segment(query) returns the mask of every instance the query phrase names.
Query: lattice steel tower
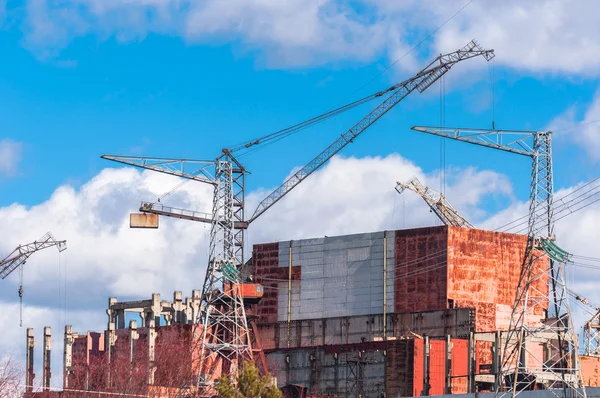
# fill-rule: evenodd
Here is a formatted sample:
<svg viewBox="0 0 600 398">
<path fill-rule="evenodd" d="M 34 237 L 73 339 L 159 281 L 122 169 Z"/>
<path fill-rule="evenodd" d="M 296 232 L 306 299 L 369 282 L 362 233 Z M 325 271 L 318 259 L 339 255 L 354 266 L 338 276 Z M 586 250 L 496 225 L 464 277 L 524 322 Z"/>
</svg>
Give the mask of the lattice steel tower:
<svg viewBox="0 0 600 398">
<path fill-rule="evenodd" d="M 430 127 L 412 127 L 413 130 L 531 157 L 532 161 L 528 226 L 528 240 L 519 279 L 516 296 L 512 309 L 509 329 L 504 336 L 500 373 L 496 375 L 496 393 L 509 393 L 513 396 L 540 385 L 561 397 L 586 397 L 585 390 L 579 364 L 577 336 L 574 332 L 565 286 L 563 264 L 556 262 L 543 251 L 544 243 L 555 241 L 554 226 L 552 139 L 551 132 Z"/>
</svg>

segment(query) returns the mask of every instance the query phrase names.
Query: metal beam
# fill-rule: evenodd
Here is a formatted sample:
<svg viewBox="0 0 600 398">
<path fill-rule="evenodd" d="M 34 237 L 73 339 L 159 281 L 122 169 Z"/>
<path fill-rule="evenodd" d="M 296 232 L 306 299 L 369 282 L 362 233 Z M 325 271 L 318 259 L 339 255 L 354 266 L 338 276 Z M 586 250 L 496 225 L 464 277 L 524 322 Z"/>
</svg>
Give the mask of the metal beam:
<svg viewBox="0 0 600 398">
<path fill-rule="evenodd" d="M 109 155 L 102 155 L 101 158 L 132 166 L 159 172 L 179 177 L 206 183 L 213 185 L 218 184 L 214 176 L 209 170 L 216 165 L 214 160 L 200 160 L 180 158 L 164 158 L 142 157 L 131 156 Z"/>
<path fill-rule="evenodd" d="M 500 150 L 525 156 L 532 157 L 536 154 L 533 143 L 534 136 L 540 133 L 536 131 L 516 130 L 504 130 L 468 128 L 434 127 L 424 126 L 414 126 L 410 128 L 415 131 L 482 146 Z"/>
</svg>

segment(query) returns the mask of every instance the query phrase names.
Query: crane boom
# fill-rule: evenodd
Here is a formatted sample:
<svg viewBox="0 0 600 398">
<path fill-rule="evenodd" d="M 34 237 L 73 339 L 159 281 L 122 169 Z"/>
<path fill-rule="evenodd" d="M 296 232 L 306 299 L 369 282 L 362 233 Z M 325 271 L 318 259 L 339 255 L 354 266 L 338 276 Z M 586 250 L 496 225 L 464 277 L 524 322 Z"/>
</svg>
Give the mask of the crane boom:
<svg viewBox="0 0 600 398">
<path fill-rule="evenodd" d="M 209 160 L 182 159 L 164 158 L 140 157 L 136 156 L 102 155 L 101 158 L 121 163 L 167 174 L 210 184 L 216 185 L 215 177 L 208 170 L 215 166 L 215 161 Z M 196 170 L 189 171 L 189 166 L 198 165 Z"/>
<path fill-rule="evenodd" d="M 158 203 L 147 202 L 143 201 L 139 210 L 144 213 L 155 214 L 168 217 L 183 219 L 211 224 L 213 221 L 212 214 L 168 206 Z M 248 225 L 247 222 L 239 221 L 234 221 L 234 229 L 247 229 Z"/>
<path fill-rule="evenodd" d="M 336 154 L 412 92 L 417 89 L 421 93 L 451 69 L 452 66 L 461 61 L 481 55 L 488 61 L 494 57 L 494 50 L 483 50 L 476 41 L 472 40 L 464 47 L 454 52 L 439 56 L 422 70 L 413 77 L 394 86 L 394 91 L 386 99 L 351 128 L 345 132 L 335 141 L 300 170 L 290 177 L 259 203 L 253 215 L 248 221 L 250 223 L 262 214 Z"/>
<path fill-rule="evenodd" d="M 12 252 L 2 260 L 0 262 L 0 278 L 4 279 L 17 268 L 21 265 L 25 263 L 28 258 L 34 253 L 45 248 L 56 246 L 60 253 L 66 249 L 66 241 L 57 241 L 49 231 L 48 233 L 38 240 L 28 244 L 19 246 Z"/>
<path fill-rule="evenodd" d="M 421 126 L 412 126 L 412 130 L 468 143 L 500 150 L 525 156 L 533 157 L 537 154 L 531 142 L 533 138 L 539 132 L 518 130 L 493 130 L 466 128 L 436 127 Z"/>
<path fill-rule="evenodd" d="M 474 226 L 465 219 L 460 214 L 447 200 L 444 195 L 435 191 L 423 185 L 416 177 L 406 183 L 397 182 L 396 190 L 400 194 L 407 189 L 416 193 L 424 199 L 431 209 L 440 219 L 445 225 L 467 228 L 474 228 Z"/>
</svg>

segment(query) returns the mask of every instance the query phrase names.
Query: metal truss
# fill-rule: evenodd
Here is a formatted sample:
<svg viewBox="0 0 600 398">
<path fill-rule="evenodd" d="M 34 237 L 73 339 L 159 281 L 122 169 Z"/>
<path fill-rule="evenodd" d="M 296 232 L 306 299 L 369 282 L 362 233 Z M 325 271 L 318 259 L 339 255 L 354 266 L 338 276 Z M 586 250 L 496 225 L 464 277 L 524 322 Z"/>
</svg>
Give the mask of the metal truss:
<svg viewBox="0 0 600 398">
<path fill-rule="evenodd" d="M 584 354 L 588 356 L 600 356 L 600 309 L 597 305 L 593 304 L 587 299 L 570 291 L 569 291 L 578 301 L 591 308 L 595 311 L 594 315 L 583 325 L 584 334 L 583 332 L 584 340 Z"/>
<path fill-rule="evenodd" d="M 600 309 L 598 309 L 591 319 L 589 319 L 583 327 L 584 331 L 584 351 L 585 355 L 592 356 L 600 356 Z"/>
<path fill-rule="evenodd" d="M 381 103 L 342 135 L 306 165 L 295 173 L 260 202 L 249 221 L 251 222 L 262 214 L 347 145 L 352 142 L 369 127 L 411 93 L 416 90 L 422 93 L 435 82 L 448 72 L 454 65 L 464 60 L 480 56 L 484 57 L 488 61 L 494 57 L 494 50 L 485 50 L 473 39 L 465 46 L 457 51 L 439 56 L 423 69 L 411 78 L 395 85 L 381 93 L 381 97 L 391 91 L 391 94 Z"/>
<path fill-rule="evenodd" d="M 365 369 L 366 365 L 376 363 L 374 360 L 369 360 L 362 357 L 362 352 L 359 351 L 359 354 L 357 358 L 347 360 L 348 370 L 348 374 L 346 380 L 346 396 L 352 398 L 363 398 L 365 395 Z"/>
<path fill-rule="evenodd" d="M 12 252 L 2 260 L 0 262 L 0 278 L 4 279 L 13 272 L 16 268 L 25 263 L 32 254 L 40 250 L 50 247 L 57 246 L 59 253 L 67 249 L 65 240 L 60 241 L 56 240 L 50 232 L 48 232 L 40 239 L 28 244 L 19 246 Z"/>
<path fill-rule="evenodd" d="M 233 187 L 238 184 L 235 180 L 244 171 L 237 171 L 232 168 L 233 162 L 225 155 L 216 160 L 216 179 L 218 183 L 215 188 L 209 250 L 209 263 L 203 287 L 203 296 L 206 306 L 200 314 L 202 327 L 201 352 L 199 366 L 199 385 L 201 396 L 209 396 L 214 393 L 215 374 L 221 374 L 213 371 L 212 366 L 220 366 L 222 374 L 236 374 L 241 362 L 253 359 L 250 333 L 245 312 L 243 298 L 240 290 L 241 274 L 236 263 L 236 239 L 234 229 L 234 217 L 241 215 L 235 213 L 236 202 L 240 200 Z"/>
<path fill-rule="evenodd" d="M 500 372 L 496 376 L 497 393 L 516 395 L 522 391 L 541 387 L 552 391 L 557 397 L 586 397 L 578 356 L 578 345 L 577 336 L 574 332 L 566 291 L 563 264 L 546 254 L 547 241 L 555 241 L 554 224 L 552 150 L 552 132 L 450 128 L 414 126 L 412 130 L 527 156 L 532 159 L 528 229 L 528 239 L 512 311 L 510 325 L 504 345 Z"/>
<path fill-rule="evenodd" d="M 239 286 L 244 276 L 239 267 L 243 266 L 244 231 L 247 226 L 374 123 L 413 91 L 423 92 L 460 61 L 480 56 L 489 61 L 495 56 L 493 50 L 483 50 L 474 39 L 459 50 L 439 56 L 414 76 L 370 97 L 375 98 L 389 94 L 379 105 L 316 157 L 261 201 L 250 219 L 244 220 L 245 170 L 226 148 L 216 161 L 137 157 L 105 155 L 101 158 L 214 185 L 213 211 L 210 219 L 199 213 L 159 206 L 155 203 L 143 203 L 139 211 L 211 223 L 208 267 L 203 288 L 203 300 L 205 304 L 201 312 L 202 340 L 199 385 L 202 394 L 211 394 L 216 374 L 235 374 L 235 369 L 243 359 L 253 358 L 248 327 Z M 190 172 L 190 164 L 198 168 Z M 222 372 L 215 370 L 220 365 Z M 214 173 L 209 172 L 214 166 Z"/>
<path fill-rule="evenodd" d="M 202 291 L 203 305 L 198 317 L 194 322 L 201 328 L 199 346 L 200 355 L 198 385 L 201 395 L 214 394 L 213 387 L 218 375 L 230 373 L 234 375 L 240 362 L 253 359 L 250 336 L 240 286 L 243 281 L 240 269 L 243 264 L 243 232 L 247 225 L 244 221 L 244 169 L 231 154 L 225 151 L 220 157 L 211 162 L 186 159 L 176 159 L 131 157 L 104 155 L 103 158 L 138 167 L 210 184 L 214 187 L 212 214 L 208 214 L 167 207 L 157 203 L 142 202 L 140 210 L 145 212 L 210 223 L 209 260 Z M 196 166 L 191 172 L 186 171 L 190 164 Z"/>
<path fill-rule="evenodd" d="M 397 182 L 396 191 L 400 194 L 407 189 L 413 191 L 423 198 L 430 208 L 438 217 L 446 225 L 467 228 L 474 228 L 474 226 L 465 219 L 460 214 L 447 200 L 444 195 L 435 191 L 424 185 L 415 177 L 406 183 Z"/>
</svg>

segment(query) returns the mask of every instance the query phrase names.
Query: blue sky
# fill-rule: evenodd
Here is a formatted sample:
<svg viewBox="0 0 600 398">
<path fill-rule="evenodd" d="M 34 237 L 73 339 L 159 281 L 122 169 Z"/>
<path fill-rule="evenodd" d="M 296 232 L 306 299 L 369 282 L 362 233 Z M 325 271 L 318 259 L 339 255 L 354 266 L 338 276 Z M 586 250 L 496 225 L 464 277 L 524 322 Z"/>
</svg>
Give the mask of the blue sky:
<svg viewBox="0 0 600 398">
<path fill-rule="evenodd" d="M 379 75 L 393 60 L 384 54 L 365 61 L 350 60 L 331 62 L 324 65 L 270 66 L 258 50 L 241 50 L 239 41 L 195 44 L 180 37 L 150 33 L 141 39 L 121 41 L 113 35 L 103 39 L 93 34 L 72 38 L 68 45 L 47 56 L 38 47 L 32 50 L 22 26 L 22 12 L 12 11 L 9 1 L 7 21 L 0 37 L 5 62 L 0 65 L 0 110 L 3 121 L 3 136 L 23 143 L 23 151 L 16 178 L 3 178 L 0 186 L 12 195 L 2 195 L 0 205 L 16 202 L 32 205 L 48 198 L 57 186 L 65 183 L 80 186 L 105 167 L 113 166 L 98 158 L 101 153 L 109 153 L 175 157 L 214 158 L 223 147 L 280 129 L 411 76 L 417 70 L 400 67 Z M 573 105 L 585 108 L 593 99 L 597 87 L 594 77 L 544 70 L 534 71 L 505 64 L 506 55 L 496 49 L 495 72 L 495 118 L 497 127 L 542 129 Z M 421 136 L 408 130 L 412 124 L 439 124 L 439 89 L 433 86 L 426 95 L 413 94 L 342 153 L 346 156 L 386 155 L 396 151 L 428 170 L 440 167 L 438 139 Z M 244 160 L 253 173 L 249 180 L 250 188 L 275 186 L 294 167 L 305 163 L 375 105 L 369 104 L 349 114 L 266 149 Z M 488 67 L 482 59 L 476 59 L 472 78 L 458 71 L 466 65 L 460 65 L 447 76 L 446 125 L 487 126 L 491 124 L 491 93 Z M 459 167 L 472 165 L 494 169 L 507 174 L 516 181 L 527 183 L 527 169 L 506 164 L 512 157 L 458 144 L 447 144 L 447 164 Z M 566 139 L 555 146 L 556 165 L 568 163 L 569 167 L 556 167 L 556 187 L 566 186 L 594 175 L 585 171 L 590 164 L 583 156 L 573 161 L 573 152 L 579 149 Z M 432 37 L 414 52 L 428 53 L 434 42 Z M 431 56 L 419 54 L 414 64 L 422 67 Z M 577 134 L 577 130 L 568 130 L 565 134 Z M 363 90 L 355 91 L 373 79 Z M 575 176 L 570 167 L 577 169 Z"/>
<path fill-rule="evenodd" d="M 61 263 L 53 251 L 43 251 L 27 263 L 24 323 L 41 331 L 46 324 L 62 330 L 61 315 L 78 330 L 104 329 L 106 297 L 145 298 L 155 291 L 169 297 L 176 288 L 187 295 L 200 285 L 206 258 L 207 230 L 203 225 L 164 218 L 158 231 L 129 230 L 128 215 L 143 200 L 153 199 L 177 185 L 177 181 L 154 173 L 143 173 L 100 159 L 103 153 L 213 159 L 221 149 L 289 126 L 410 77 L 439 53 L 453 51 L 476 37 L 483 47 L 496 50 L 496 58 L 489 65 L 482 59 L 465 60 L 446 75 L 445 125 L 490 128 L 494 112 L 496 128 L 554 129 L 555 189 L 563 194 L 599 175 L 600 123 L 599 73 L 600 69 L 600 36 L 596 20 L 600 7 L 594 0 L 570 2 L 471 1 L 301 0 L 275 1 L 253 0 L 205 0 L 196 2 L 169 0 L 0 0 L 0 252 L 7 252 L 50 231 L 70 243 Z M 410 126 L 440 124 L 440 86 L 436 84 L 423 94 L 412 94 L 254 224 L 247 238 L 252 243 L 438 224 L 416 195 L 399 197 L 393 189 L 396 181 L 416 177 L 439 189 L 440 139 L 410 131 Z M 447 198 L 476 225 L 491 228 L 523 214 L 527 207 L 530 164 L 526 158 L 454 142 L 446 142 Z M 375 101 L 240 159 L 251 173 L 247 181 L 249 210 L 296 167 L 304 165 L 375 106 Z M 600 257 L 596 227 L 600 219 L 600 207 L 596 204 L 557 225 L 561 247 L 578 254 Z M 4 329 L 0 352 L 21 355 L 22 329 L 18 328 L 18 278 L 11 274 L 0 291 Z M 170 204 L 205 211 L 212 198 L 204 187 L 188 183 L 170 198 Z M 596 269 L 570 275 L 577 291 L 598 302 Z M 68 286 L 69 307 L 59 304 L 56 292 Z M 494 75 L 493 97 L 489 71 Z M 466 8 L 449 20 L 464 4 Z"/>
</svg>

